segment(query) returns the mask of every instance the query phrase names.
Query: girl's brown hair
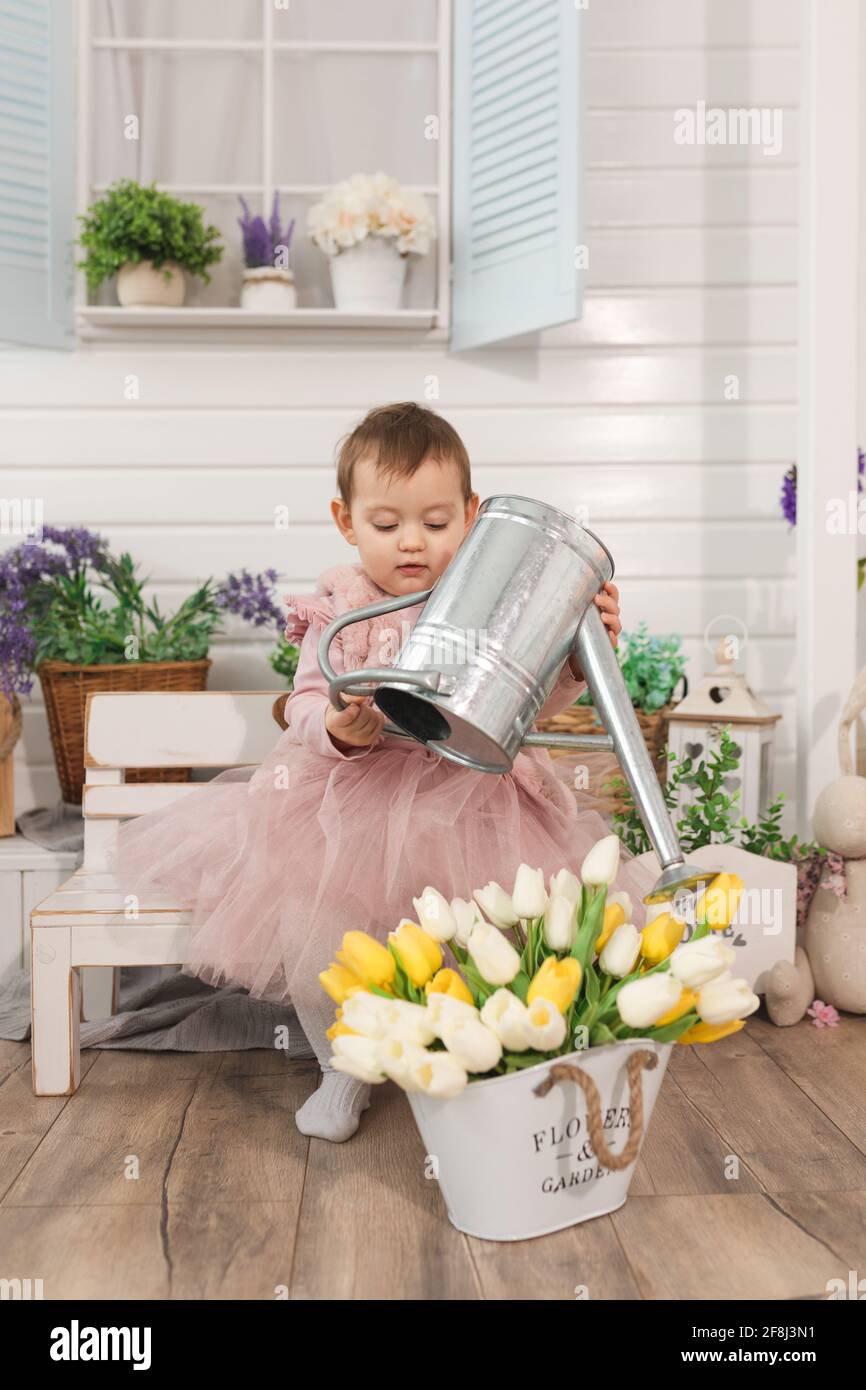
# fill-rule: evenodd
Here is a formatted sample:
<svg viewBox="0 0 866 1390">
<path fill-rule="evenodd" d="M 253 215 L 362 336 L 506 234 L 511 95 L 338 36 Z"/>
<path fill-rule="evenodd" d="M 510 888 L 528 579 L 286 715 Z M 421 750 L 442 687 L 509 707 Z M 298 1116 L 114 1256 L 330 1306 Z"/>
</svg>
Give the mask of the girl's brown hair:
<svg viewBox="0 0 866 1390">
<path fill-rule="evenodd" d="M 376 469 L 388 476 L 407 477 L 413 475 L 426 457 L 431 456 L 442 462 L 453 461 L 458 467 L 464 502 L 473 496 L 468 454 L 456 430 L 440 415 L 411 401 L 374 407 L 340 444 L 337 462 L 337 484 L 340 496 L 347 507 L 352 505 L 354 466 L 360 457 L 369 454 L 375 459 Z"/>
</svg>

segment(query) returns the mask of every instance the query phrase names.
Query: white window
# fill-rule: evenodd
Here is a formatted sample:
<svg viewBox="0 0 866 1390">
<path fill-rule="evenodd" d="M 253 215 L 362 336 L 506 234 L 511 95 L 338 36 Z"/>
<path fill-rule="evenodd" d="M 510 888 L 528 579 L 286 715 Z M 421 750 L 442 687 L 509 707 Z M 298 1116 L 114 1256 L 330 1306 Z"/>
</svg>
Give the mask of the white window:
<svg viewBox="0 0 866 1390">
<path fill-rule="evenodd" d="M 119 177 L 132 178 L 202 205 L 205 221 L 220 228 L 223 259 L 210 269 L 211 283 L 188 275 L 185 308 L 173 312 L 180 323 L 194 323 L 188 309 L 210 310 L 199 318 L 224 324 L 243 319 L 238 307 L 242 267 L 239 194 L 268 221 L 276 190 L 283 224 L 295 218 L 290 257 L 296 283 L 300 323 L 336 322 L 326 255 L 307 236 L 307 210 L 330 186 L 356 172 L 384 171 L 425 195 L 438 226 L 429 254 L 411 257 L 399 320 L 418 326 L 446 325 L 449 257 L 448 214 L 449 0 L 183 0 L 84 0 L 80 7 L 81 105 L 79 116 L 79 212 Z M 95 298 L 102 309 L 117 304 L 109 281 Z M 78 314 L 91 323 L 111 324 L 111 314 Z M 83 311 L 87 294 L 80 280 L 77 300 Z M 431 138 L 431 117 L 439 117 L 438 138 Z M 115 322 L 136 317 L 118 310 Z"/>
<path fill-rule="evenodd" d="M 477 347 L 580 317 L 582 274 L 579 164 L 580 0 L 76 0 L 77 45 L 66 0 L 1 0 L 0 16 L 0 338 L 74 348 L 77 333 L 90 337 L 183 332 L 187 339 L 244 331 L 311 333 L 417 330 L 450 340 L 454 350 Z M 121 176 L 197 203 L 219 232 L 224 256 L 209 269 L 210 282 L 187 274 L 185 303 L 173 309 L 125 309 L 118 305 L 113 277 L 88 296 L 85 274 L 72 266 L 84 257 L 71 207 L 73 183 L 79 215 Z M 411 256 L 401 309 L 391 313 L 346 314 L 333 308 L 329 261 L 307 235 L 307 211 L 334 184 L 355 173 L 381 170 L 427 197 L 438 231 L 427 256 Z M 239 306 L 243 264 L 239 195 L 268 221 L 277 192 L 283 229 L 294 218 L 290 257 L 299 307 L 286 313 L 255 315 Z"/>
</svg>

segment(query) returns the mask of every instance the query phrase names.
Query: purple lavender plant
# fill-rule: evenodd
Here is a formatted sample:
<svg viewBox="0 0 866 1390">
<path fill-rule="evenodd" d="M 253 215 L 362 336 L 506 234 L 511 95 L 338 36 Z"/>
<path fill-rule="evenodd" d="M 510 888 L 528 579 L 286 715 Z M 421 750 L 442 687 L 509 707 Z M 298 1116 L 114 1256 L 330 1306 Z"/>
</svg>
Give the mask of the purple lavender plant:
<svg viewBox="0 0 866 1390">
<path fill-rule="evenodd" d="M 61 547 L 60 553 L 47 549 L 43 543 L 24 543 L 4 553 L 0 559 L 0 691 L 9 698 L 15 693 L 29 694 L 33 686 L 32 668 L 37 656 L 38 644 L 33 628 L 36 621 L 45 614 L 55 594 L 58 580 L 81 583 L 88 566 L 102 574 L 106 565 L 107 551 L 105 539 L 82 528 L 61 529 L 49 526 L 42 526 L 42 540 Z"/>
<path fill-rule="evenodd" d="M 279 205 L 279 192 L 275 190 L 270 220 L 267 226 L 260 214 L 252 215 L 244 197 L 238 196 L 245 216 L 237 219 L 243 235 L 245 265 L 249 269 L 276 265 L 277 247 L 285 247 L 289 252 L 296 219 L 290 219 L 283 234 L 281 227 Z"/>
<path fill-rule="evenodd" d="M 274 670 L 292 680 L 298 651 L 284 639 L 285 613 L 271 594 L 278 573 L 273 568 L 254 576 L 243 570 L 216 585 L 210 578 L 183 602 L 173 616 L 163 616 L 156 601 L 146 605 L 131 556 L 113 557 L 104 539 L 84 529 L 41 528 L 44 540 L 62 548 L 60 554 L 41 544 L 26 542 L 0 556 L 0 690 L 8 697 L 31 693 L 34 672 L 46 658 L 88 665 L 111 664 L 130 659 L 126 645 L 133 634 L 140 648 L 135 660 L 196 660 L 206 655 L 211 637 L 219 631 L 223 613 L 233 612 L 256 626 L 273 627 L 278 647 L 269 657 Z M 106 607 L 91 587 L 90 570 L 97 585 L 115 599 L 114 607 Z"/>
<path fill-rule="evenodd" d="M 780 504 L 784 517 L 792 528 L 796 523 L 796 503 L 797 465 L 793 463 L 784 475 L 780 497 Z M 866 465 L 866 455 L 862 449 L 858 448 L 858 493 L 863 493 L 863 478 Z"/>
</svg>

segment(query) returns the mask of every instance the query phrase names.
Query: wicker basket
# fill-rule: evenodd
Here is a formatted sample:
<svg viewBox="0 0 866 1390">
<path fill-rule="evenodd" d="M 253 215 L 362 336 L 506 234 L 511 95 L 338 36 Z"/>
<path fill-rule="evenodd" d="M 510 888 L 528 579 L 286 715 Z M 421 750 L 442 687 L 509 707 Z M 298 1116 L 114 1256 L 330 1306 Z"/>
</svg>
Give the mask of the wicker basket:
<svg viewBox="0 0 866 1390">
<path fill-rule="evenodd" d="M 15 834 L 13 749 L 22 732 L 22 711 L 20 701 L 16 693 L 8 696 L 0 692 L 0 836 L 11 836 Z"/>
<path fill-rule="evenodd" d="M 47 659 L 38 667 L 63 802 L 81 804 L 84 779 L 84 722 L 87 695 L 92 692 L 115 691 L 190 691 L 205 690 L 212 659 L 205 658 L 198 660 L 180 661 L 130 662 L 108 665 L 81 665 Z M 185 782 L 190 780 L 190 768 L 126 769 L 126 782 Z"/>
<path fill-rule="evenodd" d="M 618 773 L 625 781 L 625 775 L 614 752 L 609 750 L 551 749 L 549 751 L 557 766 L 557 772 L 570 786 L 575 787 L 575 770 L 579 767 L 585 770 L 586 785 L 582 789 L 582 796 L 591 800 L 584 803 L 604 816 L 623 811 L 627 803 L 608 789 L 602 790 L 604 784 Z M 663 755 L 667 737 L 668 717 L 675 704 L 670 703 L 651 713 L 634 709 L 661 786 L 665 785 L 668 761 Z M 593 706 L 576 704 L 550 718 L 538 721 L 535 726 L 539 732 L 578 734 L 603 734 L 607 732 Z"/>
</svg>

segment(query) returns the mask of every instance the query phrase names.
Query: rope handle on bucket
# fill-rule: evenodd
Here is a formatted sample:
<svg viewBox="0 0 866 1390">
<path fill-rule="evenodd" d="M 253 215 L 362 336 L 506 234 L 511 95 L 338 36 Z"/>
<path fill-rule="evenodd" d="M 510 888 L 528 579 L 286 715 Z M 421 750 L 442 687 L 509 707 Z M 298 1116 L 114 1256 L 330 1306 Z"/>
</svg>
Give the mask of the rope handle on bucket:
<svg viewBox="0 0 866 1390">
<path fill-rule="evenodd" d="M 658 1065 L 658 1054 L 641 1048 L 632 1052 L 626 1063 L 628 1078 L 631 1122 L 629 1138 L 621 1153 L 615 1154 L 608 1149 L 603 1133 L 600 1097 L 595 1082 L 582 1068 L 572 1063 L 560 1062 L 552 1065 L 547 1075 L 534 1089 L 534 1094 L 544 1097 L 556 1081 L 573 1079 L 582 1090 L 586 1099 L 588 1129 L 593 1149 L 600 1163 L 606 1168 L 614 1171 L 626 1168 L 635 1160 L 642 1138 L 644 1119 L 643 1097 L 640 1074 L 643 1069 L 652 1070 Z"/>
</svg>

